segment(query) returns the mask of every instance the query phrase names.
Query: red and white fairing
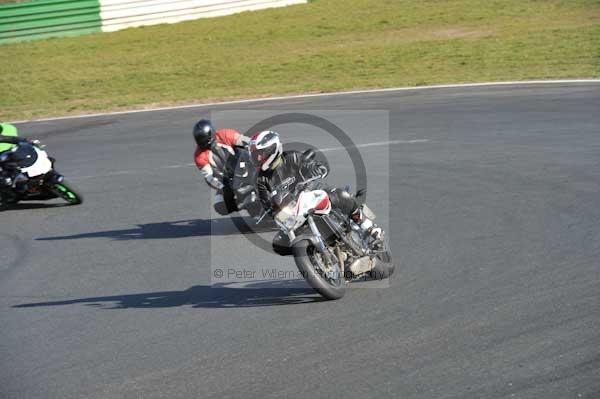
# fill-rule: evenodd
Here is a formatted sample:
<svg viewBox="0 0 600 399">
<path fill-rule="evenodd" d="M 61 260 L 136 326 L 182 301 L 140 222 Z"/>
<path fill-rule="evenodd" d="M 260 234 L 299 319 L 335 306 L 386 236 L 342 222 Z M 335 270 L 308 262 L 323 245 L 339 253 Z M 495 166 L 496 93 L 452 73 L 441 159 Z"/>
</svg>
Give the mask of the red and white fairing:
<svg viewBox="0 0 600 399">
<path fill-rule="evenodd" d="M 305 192 L 306 196 L 313 195 L 313 199 L 307 199 L 307 202 L 312 200 L 317 204 L 313 207 L 316 214 L 328 214 L 331 210 L 331 203 L 328 195 L 326 191 L 320 190 L 316 190 L 311 192 Z"/>
<path fill-rule="evenodd" d="M 300 193 L 296 201 L 293 201 L 281 209 L 275 216 L 275 220 L 279 226 L 283 228 L 288 234 L 293 236 L 293 231 L 305 223 L 307 214 L 312 210 L 319 215 L 329 214 L 331 210 L 331 204 L 328 193 L 323 190 L 314 190 L 312 191 L 304 191 Z"/>
</svg>

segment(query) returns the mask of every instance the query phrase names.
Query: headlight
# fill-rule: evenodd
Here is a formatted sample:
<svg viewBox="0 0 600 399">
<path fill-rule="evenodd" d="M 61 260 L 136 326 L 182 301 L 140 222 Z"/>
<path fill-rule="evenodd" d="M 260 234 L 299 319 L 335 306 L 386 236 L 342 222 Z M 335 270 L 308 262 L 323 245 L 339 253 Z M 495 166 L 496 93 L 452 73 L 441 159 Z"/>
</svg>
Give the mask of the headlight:
<svg viewBox="0 0 600 399">
<path fill-rule="evenodd" d="M 292 230 L 295 225 L 296 221 L 296 216 L 294 211 L 295 205 L 295 201 L 282 208 L 275 216 L 275 221 L 280 225 L 284 227 L 288 230 Z"/>
</svg>

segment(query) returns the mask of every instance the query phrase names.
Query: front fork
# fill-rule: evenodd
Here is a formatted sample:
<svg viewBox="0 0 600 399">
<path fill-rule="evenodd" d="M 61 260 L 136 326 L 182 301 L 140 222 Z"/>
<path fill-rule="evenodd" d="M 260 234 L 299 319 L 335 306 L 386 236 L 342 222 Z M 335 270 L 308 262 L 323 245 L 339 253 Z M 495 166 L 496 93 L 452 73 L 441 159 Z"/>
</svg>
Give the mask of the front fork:
<svg viewBox="0 0 600 399">
<path fill-rule="evenodd" d="M 307 221 L 310 229 L 313 235 L 315 236 L 316 240 L 316 248 L 324 255 L 327 251 L 326 246 L 323 239 L 321 234 L 316 225 L 312 216 L 310 213 L 307 217 Z"/>
<path fill-rule="evenodd" d="M 312 233 L 316 239 L 314 243 L 316 248 L 328 262 L 329 264 L 334 265 L 338 263 L 338 259 L 328 250 L 326 245 L 321 234 L 314 221 L 313 217 L 310 213 L 307 217 L 307 221 L 310 229 Z M 340 268 L 342 268 L 344 264 L 340 264 Z"/>
</svg>

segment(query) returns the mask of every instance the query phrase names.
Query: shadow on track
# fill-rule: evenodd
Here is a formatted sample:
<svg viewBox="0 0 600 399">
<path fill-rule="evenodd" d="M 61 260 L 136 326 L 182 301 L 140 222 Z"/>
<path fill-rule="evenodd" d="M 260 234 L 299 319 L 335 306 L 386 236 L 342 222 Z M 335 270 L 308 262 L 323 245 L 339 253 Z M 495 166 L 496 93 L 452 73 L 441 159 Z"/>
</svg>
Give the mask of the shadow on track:
<svg viewBox="0 0 600 399">
<path fill-rule="evenodd" d="M 299 304 L 324 301 L 324 299 L 309 287 L 302 287 L 303 282 L 299 280 L 295 281 L 270 281 L 253 283 L 242 287 L 228 287 L 227 284 L 205 285 L 194 286 L 184 291 L 171 291 L 84 298 L 58 301 L 22 304 L 13 306 L 13 308 L 24 308 L 57 306 L 78 304 L 105 309 L 156 308 L 162 308 L 188 306 L 195 308 L 225 308 L 256 307 Z"/>
<path fill-rule="evenodd" d="M 152 239 L 169 239 L 202 236 L 224 236 L 242 234 L 248 234 L 275 231 L 274 225 L 270 224 L 262 224 L 257 226 L 247 221 L 248 225 L 246 229 L 241 230 L 235 225 L 244 225 L 238 222 L 245 220 L 241 217 L 237 217 L 217 219 L 206 219 L 186 220 L 155 223 L 141 224 L 136 227 L 128 229 L 114 230 L 86 233 L 64 236 L 36 238 L 36 240 L 48 241 L 90 238 L 111 238 L 118 241 L 123 240 Z"/>
<path fill-rule="evenodd" d="M 72 206 L 71 204 L 65 203 L 55 203 L 33 202 L 20 202 L 16 204 L 3 205 L 0 209 L 2 212 L 9 211 L 13 211 L 32 210 L 39 209 L 58 208 Z"/>
</svg>

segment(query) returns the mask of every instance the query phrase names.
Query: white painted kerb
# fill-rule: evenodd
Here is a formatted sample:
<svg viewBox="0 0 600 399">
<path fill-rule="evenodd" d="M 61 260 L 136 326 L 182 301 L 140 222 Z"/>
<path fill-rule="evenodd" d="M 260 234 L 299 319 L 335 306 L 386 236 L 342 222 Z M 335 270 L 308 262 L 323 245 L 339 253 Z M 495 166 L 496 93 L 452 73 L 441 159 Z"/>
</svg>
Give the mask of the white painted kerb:
<svg viewBox="0 0 600 399">
<path fill-rule="evenodd" d="M 132 27 L 165 23 L 175 23 L 188 20 L 222 16 L 242 12 L 306 3 L 306 0 L 100 0 L 102 27 L 103 32 L 109 32 Z"/>
</svg>

